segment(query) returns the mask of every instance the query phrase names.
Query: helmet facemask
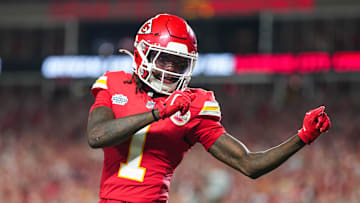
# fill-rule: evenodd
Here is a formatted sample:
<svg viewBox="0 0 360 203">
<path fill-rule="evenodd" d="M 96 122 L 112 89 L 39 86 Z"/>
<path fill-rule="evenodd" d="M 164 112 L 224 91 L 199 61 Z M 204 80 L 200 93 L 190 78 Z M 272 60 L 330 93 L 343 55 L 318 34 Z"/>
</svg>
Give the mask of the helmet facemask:
<svg viewBox="0 0 360 203">
<path fill-rule="evenodd" d="M 156 46 L 146 42 L 147 41 L 142 40 L 137 44 L 135 46 L 142 61 L 140 65 L 137 70 L 137 74 L 142 81 L 157 92 L 163 94 L 170 95 L 173 91 L 178 90 L 185 90 L 191 78 L 192 72 L 196 61 L 197 55 L 187 53 L 187 49 L 186 51 L 180 50 L 184 48 L 179 43 L 173 44 L 169 47 L 165 49 L 159 46 Z"/>
</svg>

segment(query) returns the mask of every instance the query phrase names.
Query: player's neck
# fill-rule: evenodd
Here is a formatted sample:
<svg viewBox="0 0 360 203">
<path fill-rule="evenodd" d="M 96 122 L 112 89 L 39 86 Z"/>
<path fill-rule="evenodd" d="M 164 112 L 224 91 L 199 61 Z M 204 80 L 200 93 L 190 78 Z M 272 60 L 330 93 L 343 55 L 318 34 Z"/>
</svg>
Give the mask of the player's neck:
<svg viewBox="0 0 360 203">
<path fill-rule="evenodd" d="M 146 93 L 147 93 L 148 96 L 152 98 L 155 98 L 164 97 L 168 95 L 161 94 L 155 91 L 143 82 L 136 76 L 134 80 L 135 80 L 136 86 L 137 84 L 138 89 Z"/>
<path fill-rule="evenodd" d="M 144 92 L 146 92 L 149 97 L 154 98 L 164 97 L 168 95 L 161 94 L 155 91 L 151 88 L 145 84 L 142 86 Z"/>
</svg>

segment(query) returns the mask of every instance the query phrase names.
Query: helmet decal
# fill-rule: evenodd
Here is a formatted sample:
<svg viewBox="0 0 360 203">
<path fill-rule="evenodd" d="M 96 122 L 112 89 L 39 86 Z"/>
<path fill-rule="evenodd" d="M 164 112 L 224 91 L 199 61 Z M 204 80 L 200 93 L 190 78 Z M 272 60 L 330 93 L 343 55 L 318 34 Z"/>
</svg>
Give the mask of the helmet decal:
<svg viewBox="0 0 360 203">
<path fill-rule="evenodd" d="M 138 34 L 150 34 L 152 29 L 152 19 L 151 19 L 147 21 L 139 30 Z"/>
</svg>

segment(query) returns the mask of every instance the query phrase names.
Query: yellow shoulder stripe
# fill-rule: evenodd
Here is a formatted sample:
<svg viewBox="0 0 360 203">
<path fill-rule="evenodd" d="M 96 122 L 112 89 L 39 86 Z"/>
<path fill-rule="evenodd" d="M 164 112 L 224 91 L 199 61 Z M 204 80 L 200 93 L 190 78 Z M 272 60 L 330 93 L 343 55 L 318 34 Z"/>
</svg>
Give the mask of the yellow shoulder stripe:
<svg viewBox="0 0 360 203">
<path fill-rule="evenodd" d="M 102 76 L 97 80 L 95 80 L 97 81 L 93 84 L 92 89 L 97 88 L 104 89 L 108 89 L 107 84 L 107 76 Z"/>
<path fill-rule="evenodd" d="M 220 110 L 219 107 L 211 106 L 204 106 L 201 111 L 219 111 Z"/>
<path fill-rule="evenodd" d="M 107 81 L 105 80 L 100 80 L 100 79 L 95 82 L 97 83 L 101 83 L 106 85 L 107 83 Z"/>
<path fill-rule="evenodd" d="M 200 115 L 210 116 L 221 117 L 221 115 L 220 108 L 218 103 L 214 101 L 206 101 L 204 104 L 204 105 L 199 114 Z"/>
</svg>

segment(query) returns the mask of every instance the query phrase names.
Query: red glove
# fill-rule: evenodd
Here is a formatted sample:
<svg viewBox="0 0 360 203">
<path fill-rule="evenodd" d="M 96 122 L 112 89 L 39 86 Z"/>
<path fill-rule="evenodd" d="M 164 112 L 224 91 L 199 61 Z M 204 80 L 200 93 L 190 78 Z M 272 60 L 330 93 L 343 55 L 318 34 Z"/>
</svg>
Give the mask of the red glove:
<svg viewBox="0 0 360 203">
<path fill-rule="evenodd" d="M 183 115 L 189 110 L 191 102 L 195 99 L 196 95 L 192 93 L 188 90 L 184 91 L 177 90 L 172 93 L 165 101 L 166 102 L 161 102 L 157 103 L 155 107 L 159 110 L 159 114 L 161 119 L 164 119 L 174 114 L 178 111 L 180 110 L 181 114 L 182 115 Z"/>
<path fill-rule="evenodd" d="M 303 141 L 307 144 L 311 144 L 321 133 L 327 131 L 331 126 L 330 120 L 326 113 L 324 112 L 325 108 L 326 107 L 322 106 L 321 107 L 311 110 L 307 112 L 304 119 L 302 128 L 298 131 L 298 135 L 301 139 Z"/>
</svg>

